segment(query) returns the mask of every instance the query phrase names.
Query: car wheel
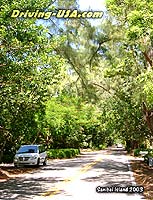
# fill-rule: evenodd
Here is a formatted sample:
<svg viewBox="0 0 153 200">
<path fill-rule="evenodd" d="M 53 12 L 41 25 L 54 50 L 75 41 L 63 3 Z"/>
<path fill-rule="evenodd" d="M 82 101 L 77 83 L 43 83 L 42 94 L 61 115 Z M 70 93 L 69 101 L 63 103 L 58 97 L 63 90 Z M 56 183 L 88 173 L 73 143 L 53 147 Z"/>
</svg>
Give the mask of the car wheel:
<svg viewBox="0 0 153 200">
<path fill-rule="evenodd" d="M 43 163 L 43 166 L 46 166 L 47 162 L 47 161 L 46 157 Z"/>
<path fill-rule="evenodd" d="M 14 164 L 14 167 L 17 168 L 19 166 L 16 164 Z"/>
<path fill-rule="evenodd" d="M 39 167 L 40 162 L 40 158 L 38 158 L 37 163 L 37 165 L 35 166 Z"/>
</svg>

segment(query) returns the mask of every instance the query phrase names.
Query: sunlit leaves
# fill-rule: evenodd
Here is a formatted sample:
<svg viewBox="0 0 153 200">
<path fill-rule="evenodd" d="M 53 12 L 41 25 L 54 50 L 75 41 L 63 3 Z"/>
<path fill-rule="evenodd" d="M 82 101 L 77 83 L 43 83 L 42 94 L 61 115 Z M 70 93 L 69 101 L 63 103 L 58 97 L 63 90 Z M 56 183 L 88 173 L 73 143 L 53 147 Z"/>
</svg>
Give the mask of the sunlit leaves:
<svg viewBox="0 0 153 200">
<path fill-rule="evenodd" d="M 52 146 L 57 147 L 81 147 L 85 142 L 88 146 L 92 138 L 92 129 L 94 130 L 96 127 L 100 125 L 100 121 L 98 120 L 98 116 L 100 116 L 100 111 L 98 114 L 97 111 L 92 105 L 88 103 L 83 101 L 79 98 L 66 95 L 67 96 L 61 96 L 53 98 L 47 102 L 46 111 L 46 118 L 48 126 L 50 137 L 52 138 L 52 142 L 53 142 Z M 95 135 L 99 134 L 98 129 L 94 132 Z M 95 140 L 92 140 L 93 144 L 94 144 Z"/>
<path fill-rule="evenodd" d="M 49 30 L 44 25 L 38 24 L 36 19 L 32 18 L 31 19 L 19 18 L 11 18 L 10 15 L 12 9 L 42 9 L 49 5 L 51 2 L 47 0 L 43 1 L 21 1 L 19 2 L 15 0 L 11 1 L 1 1 L 1 16 L 0 20 L 1 24 L 1 33 L 0 44 L 1 48 L 0 52 L 1 56 L 1 80 L 0 84 L 1 90 L 1 112 L 0 125 L 3 135 L 8 135 L 9 132 L 10 137 L 6 137 L 4 142 L 4 137 L 0 137 L 0 144 L 3 142 L 11 145 L 15 147 L 18 139 L 20 143 L 23 143 L 33 142 L 36 138 L 41 126 L 38 124 L 44 113 L 44 101 L 46 101 L 47 97 L 56 93 L 56 90 L 52 90 L 52 92 L 48 94 L 48 87 L 56 83 L 57 86 L 61 78 L 62 70 L 65 63 L 64 59 L 55 54 L 54 48 L 58 46 L 64 40 L 56 37 L 49 39 L 48 34 Z M 40 119 L 35 120 L 36 116 Z"/>
</svg>

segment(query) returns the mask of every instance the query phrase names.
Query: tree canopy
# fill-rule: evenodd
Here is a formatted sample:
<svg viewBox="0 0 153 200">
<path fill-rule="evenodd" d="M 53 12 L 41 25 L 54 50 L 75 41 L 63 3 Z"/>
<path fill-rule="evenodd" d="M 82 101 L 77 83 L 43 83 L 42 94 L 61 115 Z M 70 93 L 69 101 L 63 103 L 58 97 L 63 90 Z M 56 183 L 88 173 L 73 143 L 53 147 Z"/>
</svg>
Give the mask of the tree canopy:
<svg viewBox="0 0 153 200">
<path fill-rule="evenodd" d="M 73 0 L 67 2 L 60 0 L 53 2 L 48 0 L 34 1 L 29 0 L 26 3 L 22 0 L 19 2 L 15 0 L 2 0 L 0 12 L 0 48 L 1 60 L 0 64 L 1 80 L 0 78 L 1 98 L 0 135 L 0 162 L 4 158 L 3 154 L 8 155 L 13 154 L 20 144 L 31 143 L 44 143 L 50 148 L 62 148 L 73 147 L 77 148 L 92 147 L 98 148 L 114 144 L 120 141 L 130 149 L 152 141 L 153 133 L 153 62 L 153 27 L 152 23 L 153 17 L 153 2 L 150 0 L 136 0 L 135 3 L 129 0 L 123 1 L 117 0 L 106 0 L 106 17 L 101 19 L 101 22 L 97 25 L 93 25 L 89 19 L 62 19 L 50 18 L 46 20 L 41 19 L 20 17 L 14 18 L 10 17 L 13 9 L 26 10 L 32 11 L 36 10 L 51 11 L 55 9 L 79 9 L 78 2 Z"/>
</svg>

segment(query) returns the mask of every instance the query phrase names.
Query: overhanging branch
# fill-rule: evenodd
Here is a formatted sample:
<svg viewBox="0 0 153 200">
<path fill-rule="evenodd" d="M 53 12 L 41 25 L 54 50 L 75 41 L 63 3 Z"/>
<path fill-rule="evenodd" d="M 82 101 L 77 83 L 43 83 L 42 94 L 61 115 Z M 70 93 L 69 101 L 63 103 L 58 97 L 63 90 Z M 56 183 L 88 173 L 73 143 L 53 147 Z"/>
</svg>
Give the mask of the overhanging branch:
<svg viewBox="0 0 153 200">
<path fill-rule="evenodd" d="M 110 94 L 112 94 L 110 91 L 103 86 L 98 84 L 99 83 L 92 83 L 92 84 L 101 88 Z"/>
</svg>

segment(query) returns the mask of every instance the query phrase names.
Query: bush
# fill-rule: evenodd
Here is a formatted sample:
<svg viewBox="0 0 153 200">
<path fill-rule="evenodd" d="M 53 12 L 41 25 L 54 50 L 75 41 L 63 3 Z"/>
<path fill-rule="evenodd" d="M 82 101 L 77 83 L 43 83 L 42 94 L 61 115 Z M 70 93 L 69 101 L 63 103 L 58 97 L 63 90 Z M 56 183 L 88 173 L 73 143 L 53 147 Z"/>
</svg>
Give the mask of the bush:
<svg viewBox="0 0 153 200">
<path fill-rule="evenodd" d="M 141 149 L 134 149 L 134 156 L 139 156 L 140 154 Z"/>
<path fill-rule="evenodd" d="M 13 162 L 14 154 L 5 154 L 3 157 L 2 162 L 5 163 L 12 163 Z"/>
<path fill-rule="evenodd" d="M 153 153 L 153 149 L 148 149 L 148 153 L 152 155 Z"/>
<path fill-rule="evenodd" d="M 103 144 L 99 145 L 99 150 L 103 150 L 106 149 L 106 144 Z"/>
<path fill-rule="evenodd" d="M 134 149 L 134 156 L 139 156 L 140 155 L 140 151 L 148 151 L 148 153 L 152 152 L 153 150 L 152 149 L 138 148 L 139 149 Z"/>
<path fill-rule="evenodd" d="M 92 146 L 91 149 L 94 150 L 98 150 L 96 151 L 101 150 L 107 149 L 105 148 L 107 147 L 106 144 L 101 144 L 98 146 Z"/>
<path fill-rule="evenodd" d="M 148 151 L 148 149 L 142 148 L 137 148 L 139 149 L 134 149 L 134 156 L 140 156 L 140 151 Z"/>
<path fill-rule="evenodd" d="M 67 158 L 71 158 L 72 156 L 71 151 L 66 149 L 65 152 L 66 159 Z"/>
<path fill-rule="evenodd" d="M 66 155 L 64 151 L 63 150 L 59 150 L 58 154 L 57 152 L 58 158 L 63 159 L 61 158 L 66 158 Z"/>
<path fill-rule="evenodd" d="M 70 158 L 74 157 L 79 154 L 80 154 L 80 150 L 78 149 L 49 149 L 47 152 L 48 158 L 56 159 L 57 158 L 61 158 L 59 159 L 66 158 Z"/>
<path fill-rule="evenodd" d="M 148 165 L 149 163 L 149 158 L 153 158 L 153 150 L 152 149 L 148 149 L 148 155 L 147 153 L 144 157 L 144 163 L 145 161 Z"/>
</svg>

